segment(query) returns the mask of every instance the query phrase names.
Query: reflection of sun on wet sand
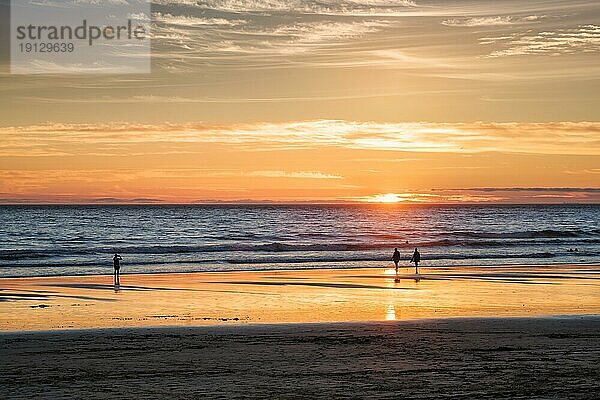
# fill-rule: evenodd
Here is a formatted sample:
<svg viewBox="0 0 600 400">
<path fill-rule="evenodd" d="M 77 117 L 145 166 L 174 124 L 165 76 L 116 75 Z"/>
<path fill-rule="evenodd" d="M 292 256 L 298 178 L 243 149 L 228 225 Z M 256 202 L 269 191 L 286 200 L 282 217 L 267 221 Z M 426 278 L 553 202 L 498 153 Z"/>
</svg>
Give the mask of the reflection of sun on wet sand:
<svg viewBox="0 0 600 400">
<path fill-rule="evenodd" d="M 0 329 L 6 331 L 102 327 L 121 327 L 171 325 L 194 325 L 244 323 L 288 323 L 402 320 L 420 318 L 497 316 L 532 316 L 600 313 L 600 293 L 597 266 L 570 266 L 451 268 L 421 269 L 421 275 L 401 274 L 396 282 L 394 270 L 364 269 L 168 274 L 124 275 L 117 291 L 108 276 L 92 276 L 3 279 L 0 294 Z"/>
</svg>

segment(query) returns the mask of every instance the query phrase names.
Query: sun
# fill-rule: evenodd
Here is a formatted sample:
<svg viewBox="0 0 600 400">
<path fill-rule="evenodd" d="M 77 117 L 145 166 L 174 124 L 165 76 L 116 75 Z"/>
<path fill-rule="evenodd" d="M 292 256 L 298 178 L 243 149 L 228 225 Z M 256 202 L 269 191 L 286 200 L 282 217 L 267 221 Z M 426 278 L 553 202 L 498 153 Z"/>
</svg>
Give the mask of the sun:
<svg viewBox="0 0 600 400">
<path fill-rule="evenodd" d="M 397 203 L 405 201 L 405 198 L 404 198 L 399 195 L 395 193 L 389 193 L 385 194 L 381 194 L 373 196 L 367 200 L 368 202 L 383 203 Z"/>
</svg>

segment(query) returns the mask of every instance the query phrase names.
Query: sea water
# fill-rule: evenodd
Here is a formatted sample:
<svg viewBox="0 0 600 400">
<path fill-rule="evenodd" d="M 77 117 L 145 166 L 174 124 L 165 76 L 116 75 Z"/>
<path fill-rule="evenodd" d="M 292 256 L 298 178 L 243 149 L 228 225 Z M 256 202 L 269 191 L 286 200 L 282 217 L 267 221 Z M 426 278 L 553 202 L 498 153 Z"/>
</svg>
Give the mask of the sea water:
<svg viewBox="0 0 600 400">
<path fill-rule="evenodd" d="M 407 267 L 414 248 L 420 248 L 422 265 L 431 267 L 467 265 L 498 266 L 516 264 L 539 264 L 548 265 L 566 263 L 600 263 L 600 205 L 467 205 L 437 206 L 366 204 L 360 205 L 104 205 L 39 206 L 29 205 L 0 206 L 0 277 L 94 274 L 112 273 L 112 256 L 116 251 L 123 257 L 122 272 L 129 273 L 327 268 L 390 267 L 393 248 L 398 247 L 403 257 L 400 265 Z"/>
</svg>

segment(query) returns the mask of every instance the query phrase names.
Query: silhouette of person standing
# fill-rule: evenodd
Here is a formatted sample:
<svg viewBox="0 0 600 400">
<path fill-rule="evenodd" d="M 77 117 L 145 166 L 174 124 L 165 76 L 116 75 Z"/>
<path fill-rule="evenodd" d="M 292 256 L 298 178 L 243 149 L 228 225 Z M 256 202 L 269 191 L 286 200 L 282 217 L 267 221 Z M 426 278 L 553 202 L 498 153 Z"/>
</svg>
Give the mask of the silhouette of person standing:
<svg viewBox="0 0 600 400">
<path fill-rule="evenodd" d="M 420 261 L 420 254 L 417 248 L 415 248 L 414 252 L 410 261 L 415 263 L 415 274 L 419 274 L 418 269 L 418 265 Z"/>
<path fill-rule="evenodd" d="M 397 248 L 395 248 L 392 258 L 391 258 L 395 265 L 395 269 L 396 277 L 398 274 L 398 270 L 399 266 L 398 265 L 401 258 L 400 254 Z"/>
<path fill-rule="evenodd" d="M 116 285 L 120 285 L 120 262 L 122 258 L 119 254 L 115 253 L 113 258 L 114 276 L 114 284 Z"/>
</svg>

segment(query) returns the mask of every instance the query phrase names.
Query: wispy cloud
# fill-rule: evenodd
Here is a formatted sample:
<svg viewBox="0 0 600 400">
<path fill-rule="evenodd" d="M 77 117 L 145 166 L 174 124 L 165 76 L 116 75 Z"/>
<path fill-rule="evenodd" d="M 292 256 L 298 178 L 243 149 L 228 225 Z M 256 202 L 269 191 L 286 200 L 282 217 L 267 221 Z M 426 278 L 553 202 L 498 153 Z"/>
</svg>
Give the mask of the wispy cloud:
<svg viewBox="0 0 600 400">
<path fill-rule="evenodd" d="M 252 171 L 244 174 L 244 175 L 254 177 L 279 178 L 306 179 L 342 179 L 343 177 L 339 175 L 329 174 L 321 172 L 315 171 L 294 171 L 273 170 L 269 171 Z"/>
<path fill-rule="evenodd" d="M 70 63 L 59 63 L 42 59 L 33 59 L 25 64 L 20 65 L 21 68 L 26 68 L 28 74 L 40 74 L 61 75 L 66 73 L 77 74 L 113 74 L 136 73 L 140 71 L 137 65 L 129 66 L 123 65 L 122 61 L 110 63 L 103 60 L 97 61 L 92 64 Z"/>
<path fill-rule="evenodd" d="M 436 191 L 458 191 L 481 192 L 565 192 L 600 193 L 600 187 L 478 187 L 472 188 L 446 189 L 433 189 Z"/>
<path fill-rule="evenodd" d="M 600 174 L 600 168 L 589 168 L 591 169 L 575 170 L 576 171 L 571 170 L 563 171 L 563 173 L 568 174 L 576 175 L 581 174 Z"/>
<path fill-rule="evenodd" d="M 393 15 L 407 8 L 417 7 L 417 3 L 412 0 L 291 0 L 201 0 L 197 1 L 185 0 L 155 0 L 157 4 L 164 5 L 183 4 L 200 9 L 229 13 L 243 14 L 252 13 L 263 13 L 269 15 L 278 13 L 357 16 L 370 15 Z"/>
<path fill-rule="evenodd" d="M 439 95 L 449 93 L 456 94 L 456 91 L 440 89 L 442 90 L 421 91 L 409 92 L 411 91 L 393 92 L 385 91 L 385 90 L 368 93 L 361 92 L 357 90 L 343 90 L 337 95 L 323 95 L 319 93 L 312 95 L 300 96 L 278 97 L 274 96 L 268 97 L 192 97 L 168 96 L 144 95 L 138 95 L 123 97 L 81 98 L 76 98 L 60 99 L 61 103 L 66 104 L 82 104 L 86 103 L 101 104 L 230 104 L 253 103 L 284 103 L 303 102 L 360 99 L 395 97 L 408 97 L 418 95 Z M 24 98 L 25 100 L 51 104 L 56 102 L 57 98 L 32 96 Z"/>
<path fill-rule="evenodd" d="M 187 151 L 187 145 L 195 143 L 209 143 L 235 147 L 239 151 L 298 149 L 333 147 L 390 151 L 472 153 L 483 152 L 497 152 L 543 154 L 600 155 L 600 122 L 514 123 L 386 123 L 333 120 L 317 120 L 294 122 L 220 125 L 202 124 L 173 124 L 151 125 L 117 124 L 84 125 L 60 124 L 0 128 L 0 156 L 22 156 L 102 154 L 137 152 L 142 144 L 168 152 Z"/>
<path fill-rule="evenodd" d="M 136 169 L 131 168 L 114 170 L 106 169 L 81 169 L 77 170 L 69 169 L 21 170 L 6 170 L 0 171 L 0 180 L 18 180 L 22 182 L 35 182 L 40 185 L 59 182 L 105 182 L 126 182 L 144 178 L 176 179 L 181 178 L 223 178 L 229 177 L 238 178 L 251 177 L 274 178 L 305 179 L 343 179 L 343 176 L 319 171 L 258 170 L 254 171 L 247 171 L 239 169 L 207 168 L 166 168 L 158 169 L 154 168 Z"/>
<path fill-rule="evenodd" d="M 600 199 L 600 187 L 473 187 L 475 188 L 433 189 L 432 191 L 440 196 L 440 198 L 450 200 L 455 199 L 461 201 L 474 202 L 478 199 L 484 201 L 518 203 L 559 202 L 597 203 Z"/>
<path fill-rule="evenodd" d="M 329 60 L 341 57 L 339 53 L 331 50 L 336 46 L 346 48 L 351 45 L 353 40 L 378 32 L 392 25 L 391 21 L 375 20 L 337 21 L 327 20 L 282 22 L 267 25 L 249 23 L 245 20 L 183 16 L 155 13 L 157 17 L 153 29 L 153 36 L 158 42 L 156 47 L 159 51 L 153 55 L 158 60 L 177 66 L 184 60 L 194 63 L 237 61 L 245 60 L 247 68 L 256 63 L 263 64 L 268 63 L 277 64 L 277 56 L 312 55 L 326 49 L 326 57 L 320 60 L 319 64 L 326 64 Z M 173 58 L 179 61 L 173 64 Z"/>
<path fill-rule="evenodd" d="M 155 198 L 140 198 L 118 197 L 88 197 L 77 195 L 60 195 L 52 194 L 26 195 L 11 193 L 0 193 L 0 204 L 160 204 L 165 202 L 164 200 Z"/>
<path fill-rule="evenodd" d="M 538 21 L 545 17 L 534 15 L 521 17 L 509 16 L 496 16 L 486 17 L 464 18 L 456 19 L 458 18 L 446 19 L 442 21 L 442 25 L 457 27 L 474 27 L 497 26 L 515 25 L 518 24 L 530 23 Z"/>
<path fill-rule="evenodd" d="M 480 44 L 485 45 L 494 45 L 503 47 L 503 49 L 497 50 L 490 53 L 489 57 L 498 57 L 528 55 L 562 55 L 567 54 L 600 52 L 600 25 L 580 25 L 576 28 L 562 29 L 550 31 L 544 31 L 535 33 L 530 30 L 524 33 L 515 33 L 508 36 L 492 37 L 480 38 Z"/>
<path fill-rule="evenodd" d="M 154 12 L 152 15 L 153 17 L 153 22 L 160 23 L 167 25 L 172 25 L 186 27 L 233 27 L 247 24 L 248 21 L 241 19 L 211 18 L 191 16 L 192 15 L 174 15 L 167 13 Z"/>
</svg>

